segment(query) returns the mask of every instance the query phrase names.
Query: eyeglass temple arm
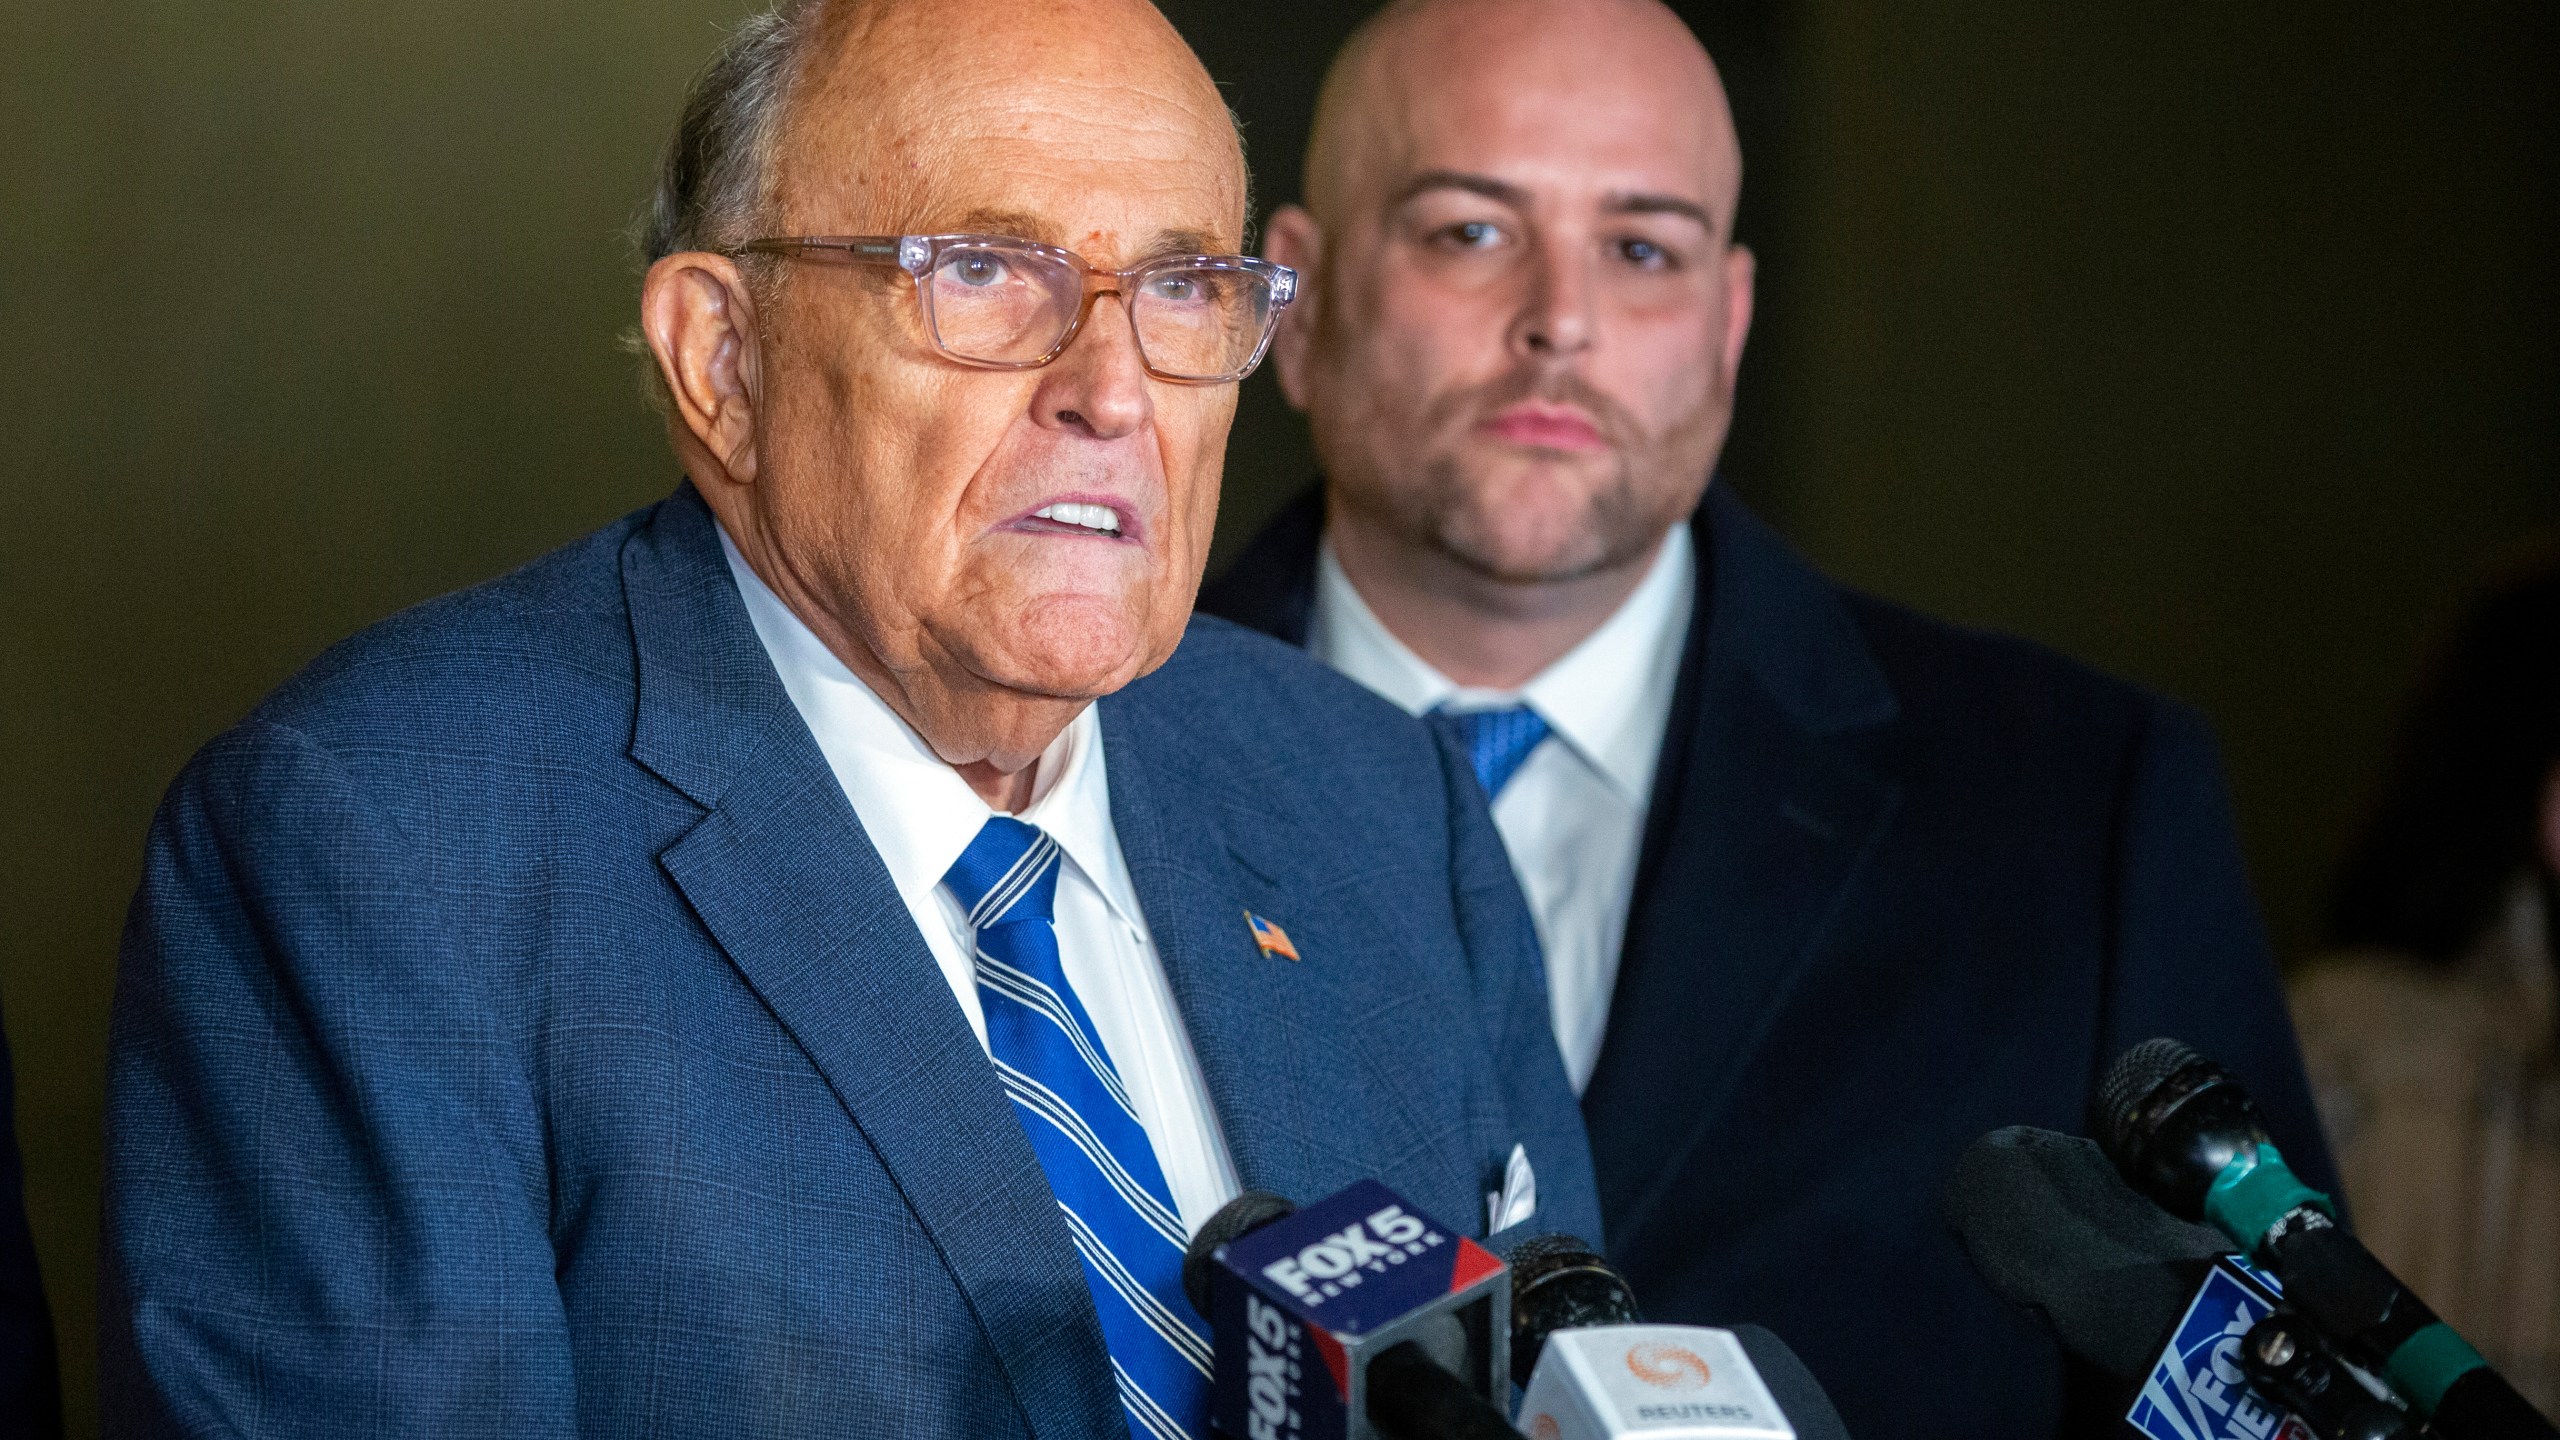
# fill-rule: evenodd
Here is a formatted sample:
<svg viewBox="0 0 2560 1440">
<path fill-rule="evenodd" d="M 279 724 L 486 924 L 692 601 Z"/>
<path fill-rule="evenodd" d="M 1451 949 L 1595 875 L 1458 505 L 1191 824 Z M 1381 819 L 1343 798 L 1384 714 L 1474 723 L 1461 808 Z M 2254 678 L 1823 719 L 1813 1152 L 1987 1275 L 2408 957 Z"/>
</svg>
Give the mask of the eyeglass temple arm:
<svg viewBox="0 0 2560 1440">
<path fill-rule="evenodd" d="M 751 240 L 737 247 L 737 251 L 780 254 L 814 251 L 841 253 L 856 261 L 893 265 L 920 275 L 932 259 L 931 241 L 921 236 L 855 236 L 851 237 L 789 237 Z"/>
</svg>

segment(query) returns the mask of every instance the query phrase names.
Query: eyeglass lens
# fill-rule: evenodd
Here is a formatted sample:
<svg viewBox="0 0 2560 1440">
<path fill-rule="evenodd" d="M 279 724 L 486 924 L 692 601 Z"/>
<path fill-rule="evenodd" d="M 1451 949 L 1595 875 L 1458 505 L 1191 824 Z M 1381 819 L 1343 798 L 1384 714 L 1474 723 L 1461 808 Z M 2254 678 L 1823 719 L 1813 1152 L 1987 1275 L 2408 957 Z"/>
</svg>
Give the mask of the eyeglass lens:
<svg viewBox="0 0 2560 1440">
<path fill-rule="evenodd" d="M 995 364 L 1029 364 L 1052 352 L 1073 324 L 1084 299 L 1083 278 L 1070 263 L 1034 250 L 970 244 L 943 252 L 926 278 L 927 299 L 938 345 L 959 358 Z M 1224 379 L 1251 363 L 1262 342 L 1272 312 L 1272 287 L 1265 278 L 1249 271 L 1205 266 L 1169 266 L 1144 272 L 1126 298 L 1142 354 L 1151 370 L 1172 378 Z"/>
</svg>

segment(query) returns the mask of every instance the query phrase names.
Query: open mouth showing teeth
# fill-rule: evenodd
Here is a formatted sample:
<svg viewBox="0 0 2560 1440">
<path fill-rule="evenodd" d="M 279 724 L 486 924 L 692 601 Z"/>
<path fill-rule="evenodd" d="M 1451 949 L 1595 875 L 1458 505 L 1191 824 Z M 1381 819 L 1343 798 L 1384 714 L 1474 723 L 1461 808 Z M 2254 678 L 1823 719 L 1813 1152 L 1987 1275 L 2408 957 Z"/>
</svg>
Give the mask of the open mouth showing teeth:
<svg viewBox="0 0 2560 1440">
<path fill-rule="evenodd" d="M 1034 512 L 1030 519 L 1047 521 L 1083 532 L 1118 537 L 1123 533 L 1117 511 L 1107 505 L 1083 503 L 1059 503 L 1046 506 Z"/>
</svg>

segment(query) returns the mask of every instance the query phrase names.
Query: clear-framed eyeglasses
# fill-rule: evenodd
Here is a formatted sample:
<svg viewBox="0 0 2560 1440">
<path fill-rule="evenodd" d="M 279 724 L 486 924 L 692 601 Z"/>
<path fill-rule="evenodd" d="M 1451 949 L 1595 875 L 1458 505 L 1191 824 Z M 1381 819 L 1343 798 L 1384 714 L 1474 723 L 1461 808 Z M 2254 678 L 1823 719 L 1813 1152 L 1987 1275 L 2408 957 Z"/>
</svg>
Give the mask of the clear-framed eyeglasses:
<svg viewBox="0 0 2560 1440">
<path fill-rule="evenodd" d="M 900 267 L 913 277 L 927 333 L 940 353 L 963 364 L 992 369 L 1027 369 L 1049 364 L 1073 342 L 1097 294 L 1117 294 L 1125 304 L 1146 370 L 1163 381 L 1201 385 L 1231 383 L 1250 375 L 1266 351 L 1280 311 L 1295 298 L 1298 276 L 1291 268 L 1246 256 L 1187 254 L 1164 255 L 1122 271 L 1098 270 L 1072 251 L 1018 238 L 971 234 L 946 235 L 779 237 L 747 241 L 737 251 Z"/>
</svg>

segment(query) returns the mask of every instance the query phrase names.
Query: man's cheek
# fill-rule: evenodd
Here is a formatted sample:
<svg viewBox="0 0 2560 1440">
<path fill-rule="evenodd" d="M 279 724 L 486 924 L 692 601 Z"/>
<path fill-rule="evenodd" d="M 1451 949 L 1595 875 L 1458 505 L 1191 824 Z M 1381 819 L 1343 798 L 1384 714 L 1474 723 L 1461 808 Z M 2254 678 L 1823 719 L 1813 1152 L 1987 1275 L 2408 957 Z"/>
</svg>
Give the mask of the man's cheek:
<svg viewBox="0 0 2560 1440">
<path fill-rule="evenodd" d="M 1163 502 L 1178 523 L 1213 513 L 1221 482 L 1227 442 L 1233 422 L 1235 385 L 1214 388 L 1201 387 L 1180 406 L 1158 405 L 1156 458 L 1164 478 Z"/>
<path fill-rule="evenodd" d="M 1391 373 L 1409 377 L 1417 375 L 1438 376 L 1446 372 L 1465 373 L 1501 356 L 1506 315 L 1481 292 L 1454 292 L 1440 286 L 1418 286 L 1401 290 L 1390 302 L 1375 333 L 1386 350 Z"/>
<path fill-rule="evenodd" d="M 1706 326 L 1687 324 L 1657 326 L 1635 332 L 1622 350 L 1620 373 L 1607 377 L 1610 388 L 1619 395 L 1644 398 L 1640 417 L 1648 429 L 1660 434 L 1715 404 L 1729 382 L 1715 334 Z"/>
</svg>

